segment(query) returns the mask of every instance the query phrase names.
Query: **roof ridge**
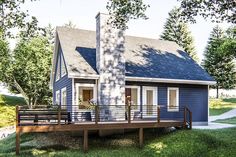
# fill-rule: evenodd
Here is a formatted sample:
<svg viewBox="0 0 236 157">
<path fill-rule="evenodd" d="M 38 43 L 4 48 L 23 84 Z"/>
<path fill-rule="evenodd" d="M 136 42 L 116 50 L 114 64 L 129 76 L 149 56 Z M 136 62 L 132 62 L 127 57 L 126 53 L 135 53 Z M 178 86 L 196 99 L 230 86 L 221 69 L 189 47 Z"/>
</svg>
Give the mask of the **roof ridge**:
<svg viewBox="0 0 236 157">
<path fill-rule="evenodd" d="M 172 41 L 165 40 L 154 38 L 146 37 L 131 35 L 127 34 L 126 36 L 125 34 L 125 37 L 144 39 L 152 40 L 155 41 L 159 41 L 165 43 L 170 43 L 178 45 L 176 42 Z M 96 33 L 96 31 L 87 29 L 75 28 L 69 28 L 65 26 L 58 26 L 57 25 L 56 30 L 61 29 L 74 30 L 81 31 L 85 31 L 92 32 Z"/>
</svg>

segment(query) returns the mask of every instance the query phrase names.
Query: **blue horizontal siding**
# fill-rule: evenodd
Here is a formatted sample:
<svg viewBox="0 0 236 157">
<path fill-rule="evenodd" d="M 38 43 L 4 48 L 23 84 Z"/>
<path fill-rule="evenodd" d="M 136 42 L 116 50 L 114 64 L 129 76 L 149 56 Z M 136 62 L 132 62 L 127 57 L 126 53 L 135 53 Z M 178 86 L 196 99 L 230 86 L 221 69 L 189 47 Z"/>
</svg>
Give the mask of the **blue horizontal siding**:
<svg viewBox="0 0 236 157">
<path fill-rule="evenodd" d="M 198 85 L 178 84 L 159 83 L 143 82 L 126 82 L 127 85 L 134 85 L 143 87 L 144 86 L 154 86 L 158 87 L 158 105 L 162 105 L 167 107 L 167 98 L 168 87 L 175 87 L 179 88 L 179 104 L 180 108 L 187 106 L 192 112 L 192 117 L 193 122 L 207 122 L 208 120 L 208 86 L 204 85 Z M 161 118 L 164 119 L 174 119 L 183 118 L 183 112 L 171 112 L 167 111 L 167 108 L 166 109 L 162 108 L 161 111 Z M 141 96 L 142 94 L 142 87 L 141 89 Z M 141 103 L 142 101 L 142 95 L 141 97 Z M 142 106 L 141 109 L 143 108 Z"/>
<path fill-rule="evenodd" d="M 61 53 L 63 58 L 64 58 L 62 50 L 60 44 L 59 45 L 59 50 L 57 58 L 55 74 L 54 78 L 53 89 L 53 101 L 55 105 L 56 95 L 56 91 L 60 90 L 60 97 L 59 101 L 61 106 L 61 88 L 62 90 L 65 86 L 66 87 L 67 103 L 67 107 L 68 111 L 71 111 L 72 109 L 72 80 L 70 77 L 69 79 L 67 74 L 62 77 L 58 80 L 56 82 L 56 76 L 57 68 L 60 68 L 60 74 L 61 72 L 61 67 L 58 67 L 58 61 L 62 60 L 61 59 Z M 63 103 L 62 105 L 64 105 Z"/>
</svg>

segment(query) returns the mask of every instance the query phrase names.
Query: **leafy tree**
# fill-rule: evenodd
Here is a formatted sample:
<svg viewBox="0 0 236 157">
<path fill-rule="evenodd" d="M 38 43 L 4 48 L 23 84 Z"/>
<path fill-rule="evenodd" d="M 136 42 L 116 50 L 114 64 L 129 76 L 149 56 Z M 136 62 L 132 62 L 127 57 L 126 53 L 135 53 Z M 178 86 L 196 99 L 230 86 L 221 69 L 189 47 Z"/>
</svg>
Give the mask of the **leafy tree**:
<svg viewBox="0 0 236 157">
<path fill-rule="evenodd" d="M 214 27 L 210 35 L 209 41 L 204 54 L 205 58 L 203 61 L 203 66 L 207 71 L 210 75 L 214 77 L 217 83 L 216 84 L 216 85 L 212 87 L 217 89 L 217 93 L 216 97 L 218 98 L 219 96 L 218 92 L 220 88 L 229 89 L 234 88 L 236 84 L 236 78 L 235 65 L 233 61 L 234 60 L 234 56 L 232 52 L 233 48 L 235 52 L 235 45 L 231 43 L 231 41 L 224 35 L 224 31 L 220 28 L 217 26 L 215 27 Z"/>
<path fill-rule="evenodd" d="M 6 36 L 11 37 L 13 36 L 11 32 L 11 29 L 14 28 L 23 28 L 27 26 L 31 22 L 28 22 L 29 18 L 28 20 L 29 15 L 28 15 L 27 11 L 22 11 L 21 9 L 21 5 L 25 3 L 25 0 L 0 0 L 0 28 L 3 36 L 6 37 Z M 32 20 L 34 20 L 37 18 L 33 17 L 32 16 Z"/>
<path fill-rule="evenodd" d="M 236 23 L 236 1 L 234 0 L 177 0 L 180 2 L 181 6 L 181 13 L 183 17 L 186 21 L 190 21 L 194 23 L 196 22 L 195 17 L 199 15 L 206 19 L 208 19 L 210 18 L 212 22 L 220 22 L 225 21 L 229 23 Z"/>
<path fill-rule="evenodd" d="M 149 5 L 144 4 L 142 0 L 108 0 L 106 8 L 107 8 L 110 15 L 114 15 L 111 18 L 111 24 L 115 27 L 119 29 L 123 29 L 124 30 L 128 28 L 127 25 L 128 21 L 132 19 L 147 19 L 147 17 L 145 14 L 145 12 L 149 6 Z"/>
<path fill-rule="evenodd" d="M 180 10 L 176 8 L 174 8 L 169 12 L 169 16 L 164 26 L 164 30 L 160 37 L 160 39 L 172 41 L 176 42 L 179 45 L 184 48 L 184 49 L 194 60 L 198 61 L 198 58 L 195 51 L 194 42 L 193 38 L 190 31 L 189 30 L 187 24 L 182 21 L 181 19 Z"/>
<path fill-rule="evenodd" d="M 0 61 L 0 80 L 8 85 L 10 89 L 14 89 L 21 93 L 30 107 L 39 103 L 47 104 L 50 99 L 51 95 L 51 91 L 49 88 L 50 70 L 52 55 L 52 47 L 47 38 L 41 36 L 38 37 L 34 37 L 28 40 L 21 39 L 14 50 L 13 53 L 9 53 L 9 50 L 6 42 L 2 38 L 0 41 L 1 52 Z"/>
</svg>

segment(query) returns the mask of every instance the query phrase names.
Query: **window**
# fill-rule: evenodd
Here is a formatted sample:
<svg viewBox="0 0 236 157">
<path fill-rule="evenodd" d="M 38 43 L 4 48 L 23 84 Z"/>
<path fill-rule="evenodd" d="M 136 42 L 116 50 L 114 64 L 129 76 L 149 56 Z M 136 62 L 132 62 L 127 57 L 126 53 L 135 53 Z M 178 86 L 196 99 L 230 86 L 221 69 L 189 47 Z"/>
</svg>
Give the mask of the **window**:
<svg viewBox="0 0 236 157">
<path fill-rule="evenodd" d="M 137 86 L 126 86 L 125 91 L 125 104 L 127 105 L 131 104 L 129 105 L 133 106 L 132 109 L 138 109 L 139 104 L 140 88 Z"/>
<path fill-rule="evenodd" d="M 66 87 L 62 89 L 61 92 L 62 92 L 61 99 L 61 105 L 62 107 L 60 108 L 65 109 L 67 108 L 67 94 Z"/>
<path fill-rule="evenodd" d="M 61 77 L 63 77 L 66 73 L 66 69 L 64 59 L 63 60 L 63 55 L 61 53 Z"/>
<path fill-rule="evenodd" d="M 56 74 L 56 81 L 60 79 L 60 57 L 58 56 L 57 66 L 56 69 L 57 67 Z"/>
<path fill-rule="evenodd" d="M 179 89 L 177 88 L 168 88 L 168 111 L 179 111 Z"/>
<path fill-rule="evenodd" d="M 58 90 L 57 92 L 56 90 L 55 100 L 55 104 L 58 105 L 60 104 L 59 99 L 60 101 L 60 90 Z"/>
<path fill-rule="evenodd" d="M 96 95 L 95 84 L 76 84 L 76 99 L 78 100 L 76 100 L 79 107 L 79 109 L 83 109 L 85 110 L 90 109 L 90 102 L 92 101 L 96 103 Z"/>
</svg>

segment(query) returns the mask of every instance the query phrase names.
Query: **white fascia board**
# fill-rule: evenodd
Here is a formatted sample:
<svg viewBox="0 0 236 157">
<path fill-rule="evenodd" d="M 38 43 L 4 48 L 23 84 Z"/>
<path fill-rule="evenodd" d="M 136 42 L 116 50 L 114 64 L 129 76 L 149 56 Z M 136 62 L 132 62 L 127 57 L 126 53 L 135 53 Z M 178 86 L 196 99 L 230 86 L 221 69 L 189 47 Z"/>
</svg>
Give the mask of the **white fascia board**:
<svg viewBox="0 0 236 157">
<path fill-rule="evenodd" d="M 74 78 L 87 79 L 99 79 L 99 75 L 87 74 L 89 75 L 85 74 L 81 74 L 69 73 L 68 76 L 68 78 Z"/>
<path fill-rule="evenodd" d="M 153 82 L 168 83 L 174 83 L 189 84 L 205 85 L 215 85 L 216 83 L 216 81 L 210 81 L 194 80 L 189 80 L 177 79 L 173 79 L 157 78 L 153 78 L 137 77 L 125 77 L 126 79 L 126 81 L 139 81 L 143 82 L 141 81 L 145 82 L 143 81 Z"/>
<path fill-rule="evenodd" d="M 57 31 L 57 29 L 55 32 L 54 47 L 52 61 L 52 67 L 50 75 L 50 86 L 49 86 L 51 90 L 53 87 L 53 83 L 55 72 L 56 66 L 56 62 L 58 50 L 59 42 Z"/>
</svg>

